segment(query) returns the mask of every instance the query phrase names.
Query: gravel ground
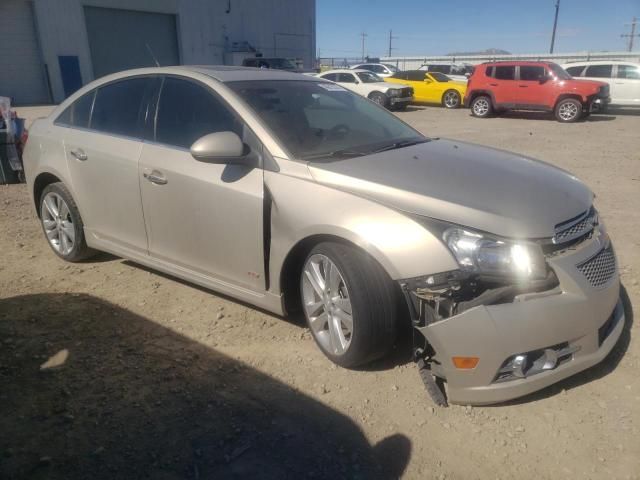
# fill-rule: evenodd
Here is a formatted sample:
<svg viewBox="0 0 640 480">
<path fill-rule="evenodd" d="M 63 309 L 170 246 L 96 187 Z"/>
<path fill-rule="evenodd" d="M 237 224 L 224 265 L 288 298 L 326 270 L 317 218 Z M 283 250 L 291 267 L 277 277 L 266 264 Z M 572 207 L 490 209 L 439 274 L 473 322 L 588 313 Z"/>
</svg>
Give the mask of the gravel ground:
<svg viewBox="0 0 640 480">
<path fill-rule="evenodd" d="M 621 270 L 628 319 L 625 332 L 615 351 L 600 365 L 522 400 L 499 406 L 432 408 L 414 367 L 401 352 L 360 372 L 333 367 L 320 353 L 305 327 L 294 320 L 281 319 L 106 254 L 85 264 L 67 265 L 49 252 L 24 186 L 0 186 L 0 400 L 0 478 L 9 478 L 381 478 L 545 478 L 640 479 L 640 402 L 638 325 L 633 323 L 633 311 L 640 306 L 640 118 L 627 110 L 596 116 L 580 124 L 562 125 L 543 115 L 512 115 L 486 120 L 471 119 L 467 110 L 447 111 L 437 108 L 413 108 L 398 115 L 426 134 L 475 142 L 536 157 L 571 171 L 591 186 L 616 247 Z M 48 360 L 59 367 L 41 368 Z"/>
</svg>

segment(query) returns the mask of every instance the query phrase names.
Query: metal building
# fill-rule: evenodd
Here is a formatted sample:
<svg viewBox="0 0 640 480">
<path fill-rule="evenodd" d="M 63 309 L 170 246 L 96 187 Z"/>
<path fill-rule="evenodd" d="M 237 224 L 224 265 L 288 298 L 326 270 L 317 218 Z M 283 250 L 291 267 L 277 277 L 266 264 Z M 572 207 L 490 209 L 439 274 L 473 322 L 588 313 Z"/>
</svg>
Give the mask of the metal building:
<svg viewBox="0 0 640 480">
<path fill-rule="evenodd" d="M 315 43 L 315 0 L 0 0 L 0 96 L 10 96 L 17 105 L 59 102 L 91 80 L 119 70 L 154 65 L 154 58 L 162 65 L 187 64 L 237 64 L 246 56 L 284 57 L 295 60 L 301 67 L 311 68 L 314 61 Z"/>
</svg>

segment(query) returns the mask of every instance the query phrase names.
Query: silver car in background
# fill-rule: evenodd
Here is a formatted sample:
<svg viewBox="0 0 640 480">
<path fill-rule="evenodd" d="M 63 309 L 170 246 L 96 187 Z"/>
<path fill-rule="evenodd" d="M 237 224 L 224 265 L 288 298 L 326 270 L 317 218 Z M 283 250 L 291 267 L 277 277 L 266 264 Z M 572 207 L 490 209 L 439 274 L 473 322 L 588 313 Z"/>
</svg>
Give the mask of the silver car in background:
<svg viewBox="0 0 640 480">
<path fill-rule="evenodd" d="M 133 70 L 104 77 L 81 89 L 32 127 L 24 158 L 28 186 L 46 238 L 55 253 L 64 260 L 79 262 L 98 250 L 112 253 L 250 303 L 280 315 L 303 311 L 317 345 L 332 362 L 350 368 L 388 354 L 402 328 L 414 327 L 413 354 L 429 377 L 445 381 L 450 402 L 478 404 L 502 401 L 535 391 L 602 361 L 620 337 L 624 322 L 616 260 L 611 242 L 593 204 L 593 193 L 574 176 L 537 160 L 462 142 L 427 138 L 379 106 L 329 81 L 287 72 L 230 67 L 169 67 Z"/>
</svg>

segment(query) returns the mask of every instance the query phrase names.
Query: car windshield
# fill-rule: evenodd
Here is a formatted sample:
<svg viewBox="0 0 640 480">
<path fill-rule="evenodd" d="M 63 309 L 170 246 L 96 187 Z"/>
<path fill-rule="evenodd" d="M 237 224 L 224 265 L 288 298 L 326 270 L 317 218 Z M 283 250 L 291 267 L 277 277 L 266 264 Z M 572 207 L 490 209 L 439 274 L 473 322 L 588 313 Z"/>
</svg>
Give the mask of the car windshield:
<svg viewBox="0 0 640 480">
<path fill-rule="evenodd" d="M 560 65 L 553 63 L 549 63 L 548 67 L 554 75 L 557 78 L 561 80 L 568 80 L 572 78 L 570 74 L 565 71 Z"/>
<path fill-rule="evenodd" d="M 257 114 L 294 158 L 305 160 L 323 160 L 365 155 L 378 151 L 401 147 L 414 143 L 424 142 L 428 139 L 384 109 L 336 84 L 328 82 L 295 80 L 291 81 L 259 80 L 230 82 L 226 84 L 240 96 Z"/>
<path fill-rule="evenodd" d="M 449 82 L 451 79 L 446 75 L 441 73 L 435 72 L 430 72 L 430 76 L 438 82 Z"/>
<path fill-rule="evenodd" d="M 371 72 L 357 72 L 357 75 L 360 80 L 364 83 L 372 83 L 383 82 L 383 79 L 375 74 Z"/>
</svg>

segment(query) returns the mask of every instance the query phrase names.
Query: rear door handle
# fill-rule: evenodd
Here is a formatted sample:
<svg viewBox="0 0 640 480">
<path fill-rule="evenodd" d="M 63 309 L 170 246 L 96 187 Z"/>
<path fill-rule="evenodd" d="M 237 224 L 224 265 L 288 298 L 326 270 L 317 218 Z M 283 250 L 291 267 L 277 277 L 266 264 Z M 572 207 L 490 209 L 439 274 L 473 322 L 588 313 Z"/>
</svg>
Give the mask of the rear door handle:
<svg viewBox="0 0 640 480">
<path fill-rule="evenodd" d="M 88 158 L 87 154 L 80 148 L 70 150 L 70 154 L 78 160 L 82 161 L 86 161 Z"/>
<path fill-rule="evenodd" d="M 491 83 L 488 85 L 493 86 L 498 86 L 498 84 L 496 83 Z"/>
<path fill-rule="evenodd" d="M 528 88 L 528 85 L 519 85 L 520 88 Z"/>
<path fill-rule="evenodd" d="M 150 173 L 145 172 L 144 174 L 143 172 L 143 177 L 152 183 L 159 185 L 164 185 L 168 183 L 167 179 L 162 175 L 162 173 L 154 170 Z"/>
</svg>

